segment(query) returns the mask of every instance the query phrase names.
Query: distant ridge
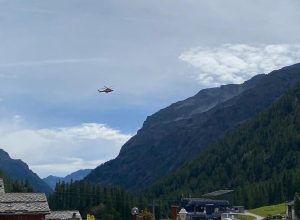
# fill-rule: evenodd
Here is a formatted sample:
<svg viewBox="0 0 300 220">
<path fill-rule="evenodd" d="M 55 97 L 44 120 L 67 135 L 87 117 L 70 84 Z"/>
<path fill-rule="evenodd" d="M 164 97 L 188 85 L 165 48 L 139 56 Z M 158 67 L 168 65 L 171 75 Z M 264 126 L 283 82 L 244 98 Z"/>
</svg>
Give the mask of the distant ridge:
<svg viewBox="0 0 300 220">
<path fill-rule="evenodd" d="M 72 181 L 76 181 L 81 180 L 87 176 L 91 171 L 93 169 L 82 169 L 68 175 L 64 177 L 60 177 L 54 176 L 51 175 L 42 179 L 53 189 L 55 189 L 56 183 L 60 182 L 64 182 L 68 183 Z"/>
<path fill-rule="evenodd" d="M 28 165 L 21 160 L 12 159 L 7 152 L 2 149 L 0 149 L 0 170 L 6 175 L 10 178 L 14 180 L 18 180 L 23 181 L 27 180 L 36 192 L 43 192 L 47 194 L 49 194 L 54 191 L 43 181 L 43 180 L 39 178 L 39 176 L 29 169 Z"/>
<path fill-rule="evenodd" d="M 159 111 L 146 119 L 143 126 L 134 137 L 131 138 L 122 148 L 119 155 L 114 159 L 99 166 L 88 175 L 85 180 L 106 185 L 122 186 L 128 189 L 142 189 L 152 184 L 163 177 L 169 174 L 185 162 L 191 160 L 205 148 L 216 141 L 230 131 L 249 120 L 268 107 L 290 88 L 300 81 L 300 64 L 296 64 L 267 74 L 258 75 L 240 85 L 227 85 L 216 88 L 202 90 L 194 96 L 185 100 L 173 104 L 166 108 Z"/>
</svg>

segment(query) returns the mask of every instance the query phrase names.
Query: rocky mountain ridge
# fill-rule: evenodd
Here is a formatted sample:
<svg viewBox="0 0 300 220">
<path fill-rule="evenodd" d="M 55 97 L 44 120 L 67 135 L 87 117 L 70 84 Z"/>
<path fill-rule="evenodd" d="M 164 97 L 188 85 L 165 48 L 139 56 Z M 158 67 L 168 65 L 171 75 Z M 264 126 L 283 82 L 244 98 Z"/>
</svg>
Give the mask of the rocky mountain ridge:
<svg viewBox="0 0 300 220">
<path fill-rule="evenodd" d="M 195 96 L 180 102 L 175 103 L 168 107 L 159 111 L 146 119 L 143 126 L 134 137 L 131 138 L 122 148 L 119 155 L 114 159 L 99 166 L 84 179 L 97 183 L 120 186 L 130 189 L 141 189 L 150 185 L 173 171 L 187 161 L 190 160 L 208 146 L 216 141 L 227 133 L 255 116 L 269 106 L 275 101 L 285 92 L 300 80 L 300 64 L 296 64 L 270 73 L 256 76 L 240 85 L 228 85 L 215 88 L 202 90 Z"/>
<path fill-rule="evenodd" d="M 76 171 L 64 177 L 59 177 L 51 175 L 43 179 L 54 191 L 56 183 L 61 182 L 69 183 L 69 182 L 73 181 L 77 181 L 81 180 L 87 176 L 92 170 L 93 169 L 83 169 Z"/>
<path fill-rule="evenodd" d="M 27 180 L 36 192 L 43 192 L 47 194 L 49 194 L 54 191 L 35 173 L 33 171 L 29 169 L 28 165 L 21 160 L 17 159 L 12 159 L 7 152 L 2 149 L 0 149 L 0 170 L 6 175 L 10 178 L 14 180 L 24 181 Z"/>
</svg>

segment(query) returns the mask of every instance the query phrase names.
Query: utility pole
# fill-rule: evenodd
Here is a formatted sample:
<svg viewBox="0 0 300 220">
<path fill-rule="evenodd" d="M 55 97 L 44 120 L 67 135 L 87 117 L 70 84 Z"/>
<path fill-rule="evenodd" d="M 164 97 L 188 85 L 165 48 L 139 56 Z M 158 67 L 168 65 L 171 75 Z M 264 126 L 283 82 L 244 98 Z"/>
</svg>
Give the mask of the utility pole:
<svg viewBox="0 0 300 220">
<path fill-rule="evenodd" d="M 156 205 L 154 200 L 152 200 L 152 204 L 149 205 L 152 206 L 153 220 L 155 220 L 155 206 L 159 206 L 157 204 Z"/>
</svg>

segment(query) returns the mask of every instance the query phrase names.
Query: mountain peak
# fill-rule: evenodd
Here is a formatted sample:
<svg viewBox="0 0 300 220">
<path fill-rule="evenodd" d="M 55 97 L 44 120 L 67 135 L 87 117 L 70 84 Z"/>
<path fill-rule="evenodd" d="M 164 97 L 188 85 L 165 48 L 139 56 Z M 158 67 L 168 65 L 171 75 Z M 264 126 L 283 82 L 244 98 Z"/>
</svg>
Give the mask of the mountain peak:
<svg viewBox="0 0 300 220">
<path fill-rule="evenodd" d="M 281 96 L 290 88 L 300 81 L 300 64 L 296 64 L 279 70 L 272 71 L 271 73 L 258 75 L 247 81 L 242 84 L 231 84 L 209 89 L 202 90 L 194 96 L 182 101 L 173 104 L 148 117 L 143 126 L 134 137 L 131 138 L 122 148 L 118 157 L 99 166 L 88 175 L 86 179 L 93 182 L 110 185 L 122 186 L 130 189 L 147 187 L 176 169 L 185 162 L 191 160 L 194 156 L 198 154 L 206 147 L 212 144 L 227 133 L 254 117 L 269 106 Z"/>
<path fill-rule="evenodd" d="M 52 192 L 52 190 L 44 181 L 39 178 L 37 174 L 30 170 L 27 164 L 21 160 L 19 159 L 12 159 L 7 152 L 2 149 L 0 149 L 0 170 L 4 172 L 6 176 L 7 176 L 14 180 L 22 180 L 20 181 L 28 180 L 31 185 L 35 191 L 39 192 L 43 192 L 48 194 Z"/>
<path fill-rule="evenodd" d="M 0 160 L 9 159 L 11 159 L 8 153 L 2 149 L 0 149 Z"/>
</svg>

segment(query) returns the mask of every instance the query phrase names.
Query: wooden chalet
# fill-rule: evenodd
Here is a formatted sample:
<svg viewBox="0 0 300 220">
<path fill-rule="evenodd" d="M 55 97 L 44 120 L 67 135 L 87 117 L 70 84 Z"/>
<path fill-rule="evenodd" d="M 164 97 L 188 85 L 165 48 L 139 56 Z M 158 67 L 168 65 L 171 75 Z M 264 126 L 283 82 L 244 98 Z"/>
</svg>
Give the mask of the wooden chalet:
<svg viewBox="0 0 300 220">
<path fill-rule="evenodd" d="M 197 219 L 208 220 L 221 220 L 221 214 L 228 211 L 230 209 L 230 205 L 229 201 L 225 200 L 217 200 L 202 198 L 182 198 L 181 205 L 187 212 L 187 220 Z"/>
<path fill-rule="evenodd" d="M 0 178 L 0 220 L 45 220 L 47 214 L 50 214 L 50 211 L 47 199 L 44 193 L 5 193 L 3 180 Z"/>
</svg>

